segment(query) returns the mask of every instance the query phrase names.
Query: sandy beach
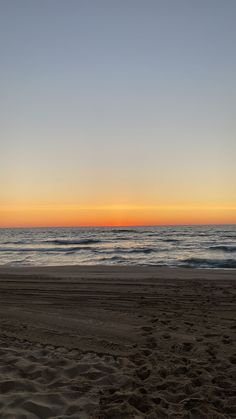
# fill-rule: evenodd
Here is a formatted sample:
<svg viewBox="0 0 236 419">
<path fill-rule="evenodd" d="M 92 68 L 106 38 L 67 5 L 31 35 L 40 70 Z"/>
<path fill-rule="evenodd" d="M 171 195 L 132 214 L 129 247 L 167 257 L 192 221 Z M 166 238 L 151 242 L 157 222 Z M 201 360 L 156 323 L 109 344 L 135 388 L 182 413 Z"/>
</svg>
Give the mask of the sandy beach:
<svg viewBox="0 0 236 419">
<path fill-rule="evenodd" d="M 21 268 L 0 267 L 0 417 L 5 419 L 32 418 L 118 419 L 123 418 L 147 419 L 166 418 L 214 419 L 236 417 L 236 270 L 205 270 L 98 266 L 82 267 L 69 267 Z"/>
</svg>

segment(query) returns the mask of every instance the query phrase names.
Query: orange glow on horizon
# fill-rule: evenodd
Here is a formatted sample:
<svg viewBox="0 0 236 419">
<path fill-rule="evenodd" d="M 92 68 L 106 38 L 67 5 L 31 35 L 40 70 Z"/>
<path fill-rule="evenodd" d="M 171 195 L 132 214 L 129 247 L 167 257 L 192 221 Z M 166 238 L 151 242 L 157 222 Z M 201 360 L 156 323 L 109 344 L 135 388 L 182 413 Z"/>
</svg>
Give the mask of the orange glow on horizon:
<svg viewBox="0 0 236 419">
<path fill-rule="evenodd" d="M 189 224 L 236 224 L 236 204 L 229 204 L 220 206 L 210 204 L 206 205 L 186 205 L 146 206 L 118 205 L 91 207 L 86 207 L 75 205 L 5 205 L 0 208 L 0 227 L 40 227 L 99 226 L 108 226 L 169 225 L 180 224 L 184 225 Z"/>
</svg>

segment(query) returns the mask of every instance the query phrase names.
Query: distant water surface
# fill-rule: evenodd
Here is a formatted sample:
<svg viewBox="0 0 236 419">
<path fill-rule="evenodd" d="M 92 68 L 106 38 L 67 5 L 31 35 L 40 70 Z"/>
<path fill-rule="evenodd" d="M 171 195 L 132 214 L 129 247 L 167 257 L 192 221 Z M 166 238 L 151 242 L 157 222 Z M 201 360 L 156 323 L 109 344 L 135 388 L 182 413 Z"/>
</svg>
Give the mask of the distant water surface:
<svg viewBox="0 0 236 419">
<path fill-rule="evenodd" d="M 45 228 L 23 229 L 0 229 L 0 265 L 70 265 L 81 264 L 92 265 L 99 264 L 150 265 L 178 267 L 211 268 L 236 268 L 236 225 L 208 226 L 200 226 L 127 227 L 67 228 Z"/>
</svg>

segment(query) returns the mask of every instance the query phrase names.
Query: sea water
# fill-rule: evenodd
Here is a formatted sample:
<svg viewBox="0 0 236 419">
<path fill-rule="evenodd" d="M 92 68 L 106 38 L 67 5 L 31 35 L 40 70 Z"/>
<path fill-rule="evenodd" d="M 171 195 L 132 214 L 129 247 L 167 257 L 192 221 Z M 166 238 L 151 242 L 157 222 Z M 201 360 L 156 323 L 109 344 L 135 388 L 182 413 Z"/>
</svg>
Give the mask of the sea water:
<svg viewBox="0 0 236 419">
<path fill-rule="evenodd" d="M 93 265 L 97 264 L 134 265 L 146 265 L 180 267 L 209 268 L 236 268 L 236 225 L 199 225 L 197 226 L 124 227 L 52 228 L 34 228 L 0 229 L 0 265 L 24 265 L 28 266 L 35 265 Z"/>
</svg>

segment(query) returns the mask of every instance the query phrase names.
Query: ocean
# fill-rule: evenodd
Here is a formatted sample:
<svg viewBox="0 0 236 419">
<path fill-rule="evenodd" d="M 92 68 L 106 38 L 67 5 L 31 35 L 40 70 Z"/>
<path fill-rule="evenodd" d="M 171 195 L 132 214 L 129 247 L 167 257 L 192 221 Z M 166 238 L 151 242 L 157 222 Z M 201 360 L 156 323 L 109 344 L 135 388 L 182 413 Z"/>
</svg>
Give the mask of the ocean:
<svg viewBox="0 0 236 419">
<path fill-rule="evenodd" d="M 216 268 L 236 268 L 236 225 L 203 225 L 199 226 L 173 226 L 139 227 L 110 227 L 64 228 L 19 228 L 15 229 L 5 228 L 0 229 L 0 265 L 20 265 L 24 266 L 63 265 L 92 265 L 101 264 L 170 266 L 171 267 Z"/>
</svg>

